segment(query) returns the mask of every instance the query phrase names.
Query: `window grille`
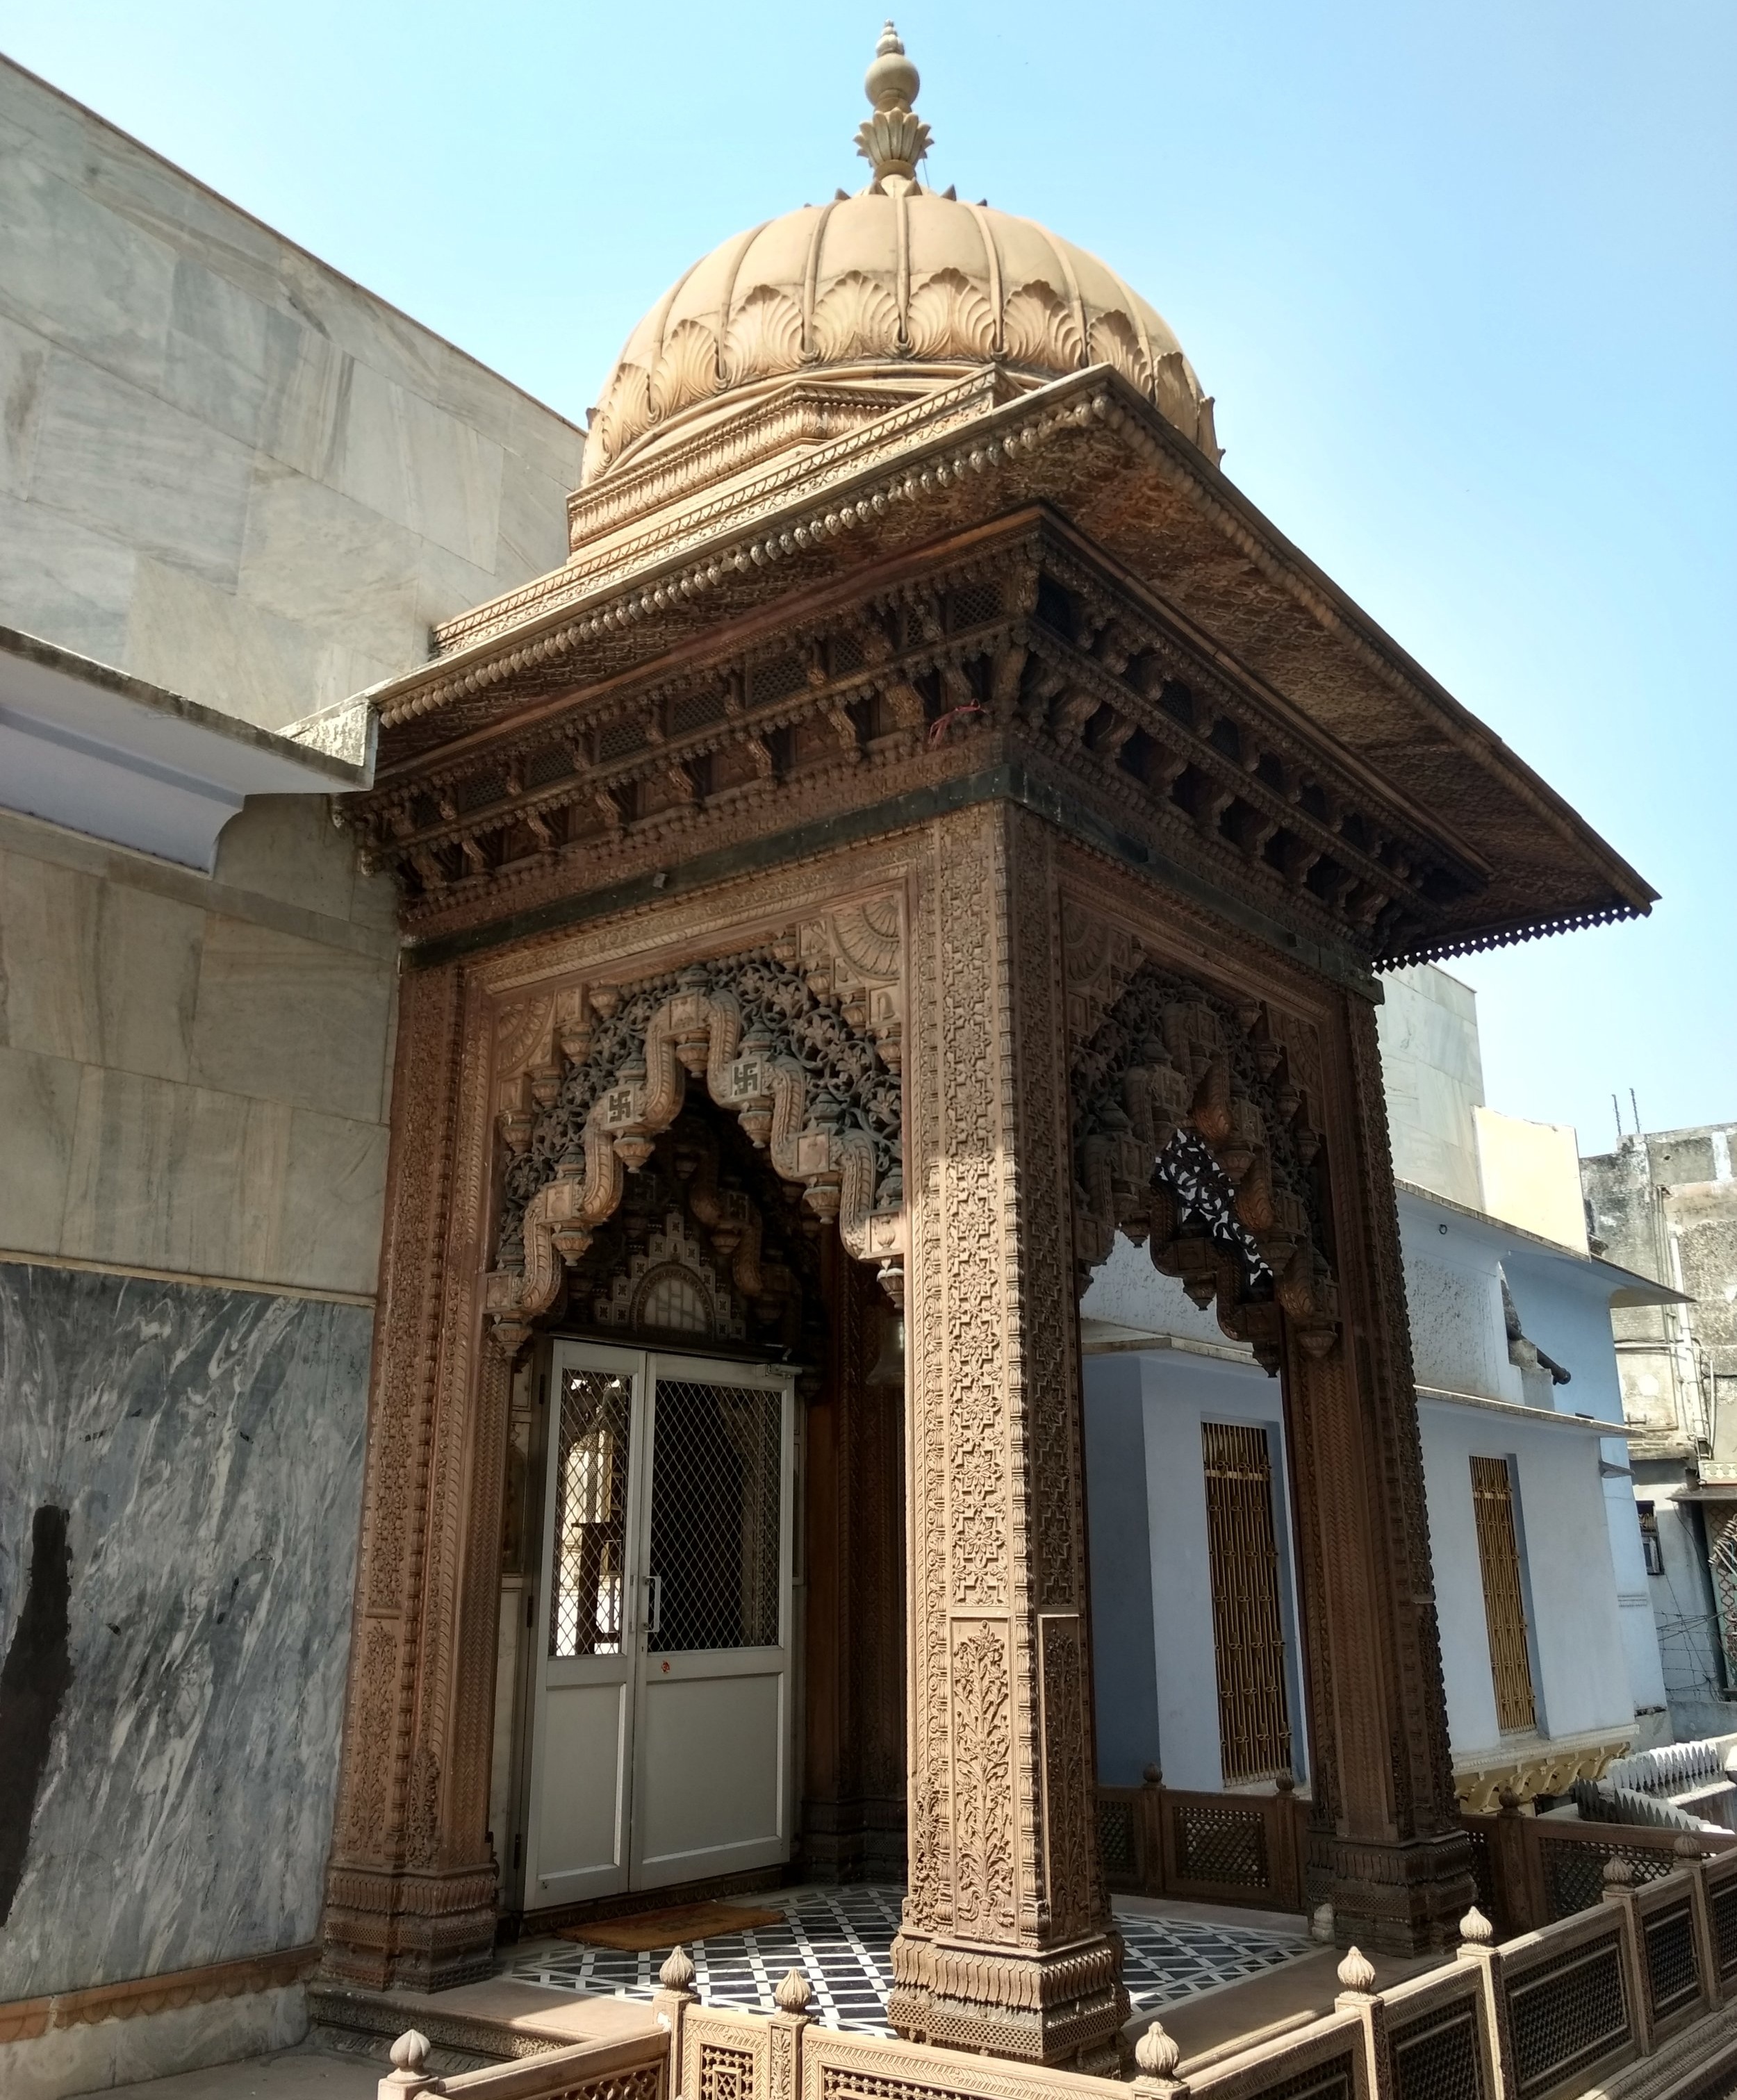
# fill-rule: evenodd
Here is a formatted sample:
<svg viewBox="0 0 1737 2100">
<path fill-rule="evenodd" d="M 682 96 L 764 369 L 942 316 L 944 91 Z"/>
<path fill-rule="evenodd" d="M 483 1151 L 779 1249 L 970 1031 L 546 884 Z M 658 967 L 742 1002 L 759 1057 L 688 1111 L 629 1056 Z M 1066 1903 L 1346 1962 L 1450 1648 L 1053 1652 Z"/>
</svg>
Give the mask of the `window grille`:
<svg viewBox="0 0 1737 2100">
<path fill-rule="evenodd" d="M 1395 2100 L 1487 2100 L 1476 2012 L 1472 2005 L 1462 2003 L 1443 2012 L 1431 2013 L 1394 2029 L 1390 2037 Z"/>
<path fill-rule="evenodd" d="M 1106 1798 L 1101 1792 L 1097 1801 L 1100 1858 L 1106 1882 L 1112 1889 L 1134 1889 L 1138 1886 L 1138 1876 L 1134 1826 L 1136 1804 L 1126 1799 Z"/>
<path fill-rule="evenodd" d="M 1504 1732 L 1529 1729 L 1536 1726 L 1536 1705 L 1531 1666 L 1510 1469 L 1505 1458 L 1472 1456 L 1470 1465 L 1487 1625 L 1499 1728 Z"/>
<path fill-rule="evenodd" d="M 524 776 L 526 788 L 536 788 L 568 777 L 573 771 L 571 749 L 563 744 L 553 744 L 544 747 L 533 752 L 525 761 Z"/>
<path fill-rule="evenodd" d="M 1227 1786 L 1288 1774 L 1293 1768 L 1271 1457 L 1266 1432 L 1260 1424 L 1203 1423 L 1202 1427 L 1222 1776 Z"/>
<path fill-rule="evenodd" d="M 1686 1900 L 1646 1920 L 1644 1927 L 1644 1951 L 1649 2003 L 1653 2020 L 1660 2020 L 1698 1999 L 1701 1992 L 1695 1959 L 1691 1908 Z"/>
<path fill-rule="evenodd" d="M 593 1370 L 568 1370 L 561 1377 L 556 1460 L 553 1604 L 550 1621 L 549 1653 L 552 1658 L 621 1653 L 629 1454 L 631 1423 L 632 1381 L 624 1375 Z"/>
<path fill-rule="evenodd" d="M 1596 2062 L 1631 2039 L 1619 1944 L 1612 1937 L 1561 1957 L 1509 1982 L 1507 1988 L 1518 2090 L 1521 2100 L 1529 2100 Z"/>
<path fill-rule="evenodd" d="M 959 586 L 950 595 L 948 626 L 953 632 L 992 620 L 1000 614 L 1001 601 L 999 589 L 991 583 L 977 583 Z"/>
<path fill-rule="evenodd" d="M 1170 1803 L 1172 1838 L 1179 1879 L 1257 1889 L 1271 1886 L 1266 1815 L 1259 1806 L 1217 1803 L 1209 1806 L 1172 1800 Z"/>
<path fill-rule="evenodd" d="M 803 690 L 807 682 L 806 665 L 800 657 L 788 655 L 764 660 L 749 667 L 746 680 L 746 701 L 750 707 L 767 704 Z"/>
<path fill-rule="evenodd" d="M 630 718 L 605 724 L 597 733 L 596 752 L 599 763 L 607 764 L 646 749 L 648 741 L 642 722 Z"/>
<path fill-rule="evenodd" d="M 726 718 L 727 709 L 722 690 L 712 687 L 679 696 L 671 704 L 670 726 L 672 734 L 683 735 L 718 723 Z"/>
<path fill-rule="evenodd" d="M 658 1380 L 656 1388 L 649 1568 L 652 1580 L 648 1645 L 655 1652 L 706 1651 L 779 1645 L 783 1476 L 783 1395 L 775 1388 L 739 1388 L 704 1381 Z"/>
<path fill-rule="evenodd" d="M 1711 1895 L 1710 1905 L 1719 1970 L 1722 1979 L 1730 1979 L 1737 1970 L 1737 1882 L 1728 1882 Z"/>
<path fill-rule="evenodd" d="M 1351 2056 L 1347 2053 L 1333 2058 L 1310 2069 L 1286 2078 L 1270 2087 L 1245 2086 L 1244 2089 L 1259 2100 L 1353 2100 L 1359 2085 Z"/>
<path fill-rule="evenodd" d="M 1602 1900 L 1603 1867 L 1610 1859 L 1620 1855 L 1628 1860 L 1638 1884 L 1663 1877 L 1676 1864 L 1671 1854 L 1656 1850 L 1629 1847 L 1615 1842 L 1609 1846 L 1545 1838 L 1540 1846 L 1545 1880 L 1550 1899 L 1550 1917 L 1559 1919 L 1595 1906 Z"/>
</svg>

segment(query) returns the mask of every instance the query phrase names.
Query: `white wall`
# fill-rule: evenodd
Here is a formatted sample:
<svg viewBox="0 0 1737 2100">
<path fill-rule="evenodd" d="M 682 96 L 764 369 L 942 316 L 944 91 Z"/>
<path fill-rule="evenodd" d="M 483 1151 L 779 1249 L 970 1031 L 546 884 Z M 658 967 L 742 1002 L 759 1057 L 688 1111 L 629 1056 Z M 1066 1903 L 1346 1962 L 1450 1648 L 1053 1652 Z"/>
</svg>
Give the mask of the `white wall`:
<svg viewBox="0 0 1737 2100">
<path fill-rule="evenodd" d="M 1472 1208 L 1483 1207 L 1473 1114 L 1483 1098 L 1474 995 L 1468 986 L 1434 965 L 1419 965 L 1385 974 L 1377 1017 L 1395 1176 Z"/>
<path fill-rule="evenodd" d="M 1188 1299 L 1178 1280 L 1164 1274 L 1154 1267 L 1146 1245 L 1136 1245 L 1118 1232 L 1109 1258 L 1093 1273 L 1091 1282 L 1081 1303 L 1081 1318 L 1088 1322 L 1098 1321 L 1141 1332 L 1176 1336 L 1246 1353 L 1245 1345 L 1234 1343 L 1220 1326 L 1214 1311 L 1200 1309 Z"/>
<path fill-rule="evenodd" d="M 1103 1784 L 1138 1785 L 1147 1763 L 1160 1761 L 1155 1661 L 1153 1565 L 1147 1496 L 1143 1385 L 1140 1357 L 1131 1352 L 1089 1357 L 1085 1361 L 1085 1431 L 1098 1769 Z"/>
<path fill-rule="evenodd" d="M 1523 1405 L 1526 1396 L 1519 1370 L 1509 1361 L 1499 1252 L 1486 1227 L 1402 1191 L 1399 1201 L 1401 1238 L 1415 1376 L 1420 1384 Z"/>
<path fill-rule="evenodd" d="M 1174 1350 L 1089 1356 L 1085 1366 L 1088 1484 L 1101 1776 L 1107 1784 L 1131 1784 L 1139 1777 L 1134 1748 L 1155 1717 L 1157 1742 L 1138 1760 L 1157 1762 L 1172 1786 L 1217 1791 L 1222 1780 L 1201 1423 L 1209 1420 L 1260 1423 L 1269 1430 L 1275 1463 L 1275 1514 L 1290 1665 L 1289 1701 L 1295 1771 L 1307 1776 L 1307 1732 L 1297 1667 L 1297 1621 L 1280 1384 L 1251 1364 L 1223 1362 Z M 1144 1511 L 1129 1515 L 1128 1477 L 1138 1460 L 1144 1490 Z M 1150 1596 L 1150 1648 L 1141 1651 L 1141 1588 Z"/>
<path fill-rule="evenodd" d="M 1451 1739 L 1456 1761 L 1501 1749 L 1471 1491 L 1470 1461 L 1473 1454 L 1514 1460 L 1523 1566 L 1527 1577 L 1539 1733 L 1554 1737 L 1629 1728 L 1633 1713 L 1596 1436 L 1471 1406 L 1425 1400 L 1420 1403 L 1425 1476 Z"/>
</svg>

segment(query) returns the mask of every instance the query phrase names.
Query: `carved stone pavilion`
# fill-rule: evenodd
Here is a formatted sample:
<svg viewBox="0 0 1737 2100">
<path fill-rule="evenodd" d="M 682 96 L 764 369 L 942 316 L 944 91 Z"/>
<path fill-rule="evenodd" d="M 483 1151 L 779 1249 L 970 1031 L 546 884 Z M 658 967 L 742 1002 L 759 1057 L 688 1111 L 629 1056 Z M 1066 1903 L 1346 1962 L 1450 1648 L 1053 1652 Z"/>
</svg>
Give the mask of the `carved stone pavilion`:
<svg viewBox="0 0 1737 2100">
<path fill-rule="evenodd" d="M 1451 1775 L 1375 1012 L 1381 970 L 1645 912 L 1653 893 L 1574 813 L 1265 519 L 1220 470 L 1210 403 L 1165 322 L 1100 262 L 1023 219 L 924 187 L 917 73 L 890 29 L 868 73 L 868 188 L 748 230 L 698 262 L 634 330 L 595 411 L 563 567 L 441 628 L 432 660 L 374 690 L 378 770 L 348 818 L 401 885 L 405 955 L 344 1766 L 327 1890 L 326 1973 L 365 1987 L 440 1987 L 486 1974 L 502 1913 L 546 1927 L 642 1889 L 741 1888 L 794 1858 L 807 1877 L 907 1877 L 891 2018 L 906 2036 L 1089 2071 L 1114 2067 L 1127 2003 L 1098 1856 L 1077 1290 L 1123 1233 L 1281 1380 L 1294 1473 L 1312 1788 L 1306 1873 L 1346 1938 L 1397 1951 L 1443 1943 L 1473 1897 Z"/>
</svg>

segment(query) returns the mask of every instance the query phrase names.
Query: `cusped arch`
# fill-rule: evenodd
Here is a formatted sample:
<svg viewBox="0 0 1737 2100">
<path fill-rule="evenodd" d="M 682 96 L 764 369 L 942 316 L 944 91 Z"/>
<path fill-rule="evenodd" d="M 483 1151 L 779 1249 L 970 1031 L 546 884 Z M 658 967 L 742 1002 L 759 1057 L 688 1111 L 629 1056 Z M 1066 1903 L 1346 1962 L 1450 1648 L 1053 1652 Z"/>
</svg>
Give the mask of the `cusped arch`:
<svg viewBox="0 0 1737 2100">
<path fill-rule="evenodd" d="M 799 969 L 794 942 L 701 963 L 635 985 L 593 986 L 571 998 L 553 1030 L 546 1061 L 518 1076 L 500 1117 L 508 1154 L 494 1264 L 487 1279 L 486 1303 L 498 1342 L 512 1354 L 560 1299 L 568 1268 L 583 1259 L 597 1230 L 621 1206 L 626 1175 L 642 1167 L 682 1110 L 690 1082 L 702 1082 L 712 1102 L 733 1115 L 783 1181 L 801 1185 L 809 1209 L 836 1226 L 850 1255 L 879 1263 L 882 1283 L 897 1303 L 903 1293 L 903 1194 L 898 1027 L 873 1024 L 859 1002 L 839 995 L 825 969 Z M 748 1219 L 733 1240 L 735 1280 L 752 1295 L 758 1238 Z M 730 1192 L 707 1185 L 703 1174 L 692 1197 L 696 1215 L 713 1229 L 723 1224 Z"/>
<path fill-rule="evenodd" d="M 1307 1352 L 1324 1354 L 1338 1335 L 1337 1286 L 1324 1255 L 1313 1167 L 1321 1144 L 1308 1100 L 1291 1078 L 1287 1054 L 1261 1001 L 1231 1002 L 1147 961 L 1141 964 L 1076 1057 L 1072 1078 L 1075 1149 L 1076 1244 L 1082 1278 L 1108 1256 L 1116 1232 L 1147 1244 L 1156 1267 L 1177 1278 L 1201 1309 L 1214 1305 L 1225 1332 L 1248 1343 L 1270 1372 L 1280 1366 L 1286 1325 Z"/>
</svg>

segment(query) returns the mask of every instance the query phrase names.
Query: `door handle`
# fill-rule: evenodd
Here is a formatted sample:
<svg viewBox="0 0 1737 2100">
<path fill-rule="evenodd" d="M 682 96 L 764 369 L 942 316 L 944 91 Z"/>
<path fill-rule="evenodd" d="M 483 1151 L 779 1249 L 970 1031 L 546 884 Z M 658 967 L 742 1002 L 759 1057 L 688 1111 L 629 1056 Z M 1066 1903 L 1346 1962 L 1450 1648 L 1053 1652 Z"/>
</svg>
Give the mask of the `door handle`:
<svg viewBox="0 0 1737 2100">
<path fill-rule="evenodd" d="M 656 1635 L 661 1631 L 662 1590 L 662 1576 L 655 1574 L 648 1577 L 648 1597 L 647 1629 L 648 1635 Z"/>
</svg>

